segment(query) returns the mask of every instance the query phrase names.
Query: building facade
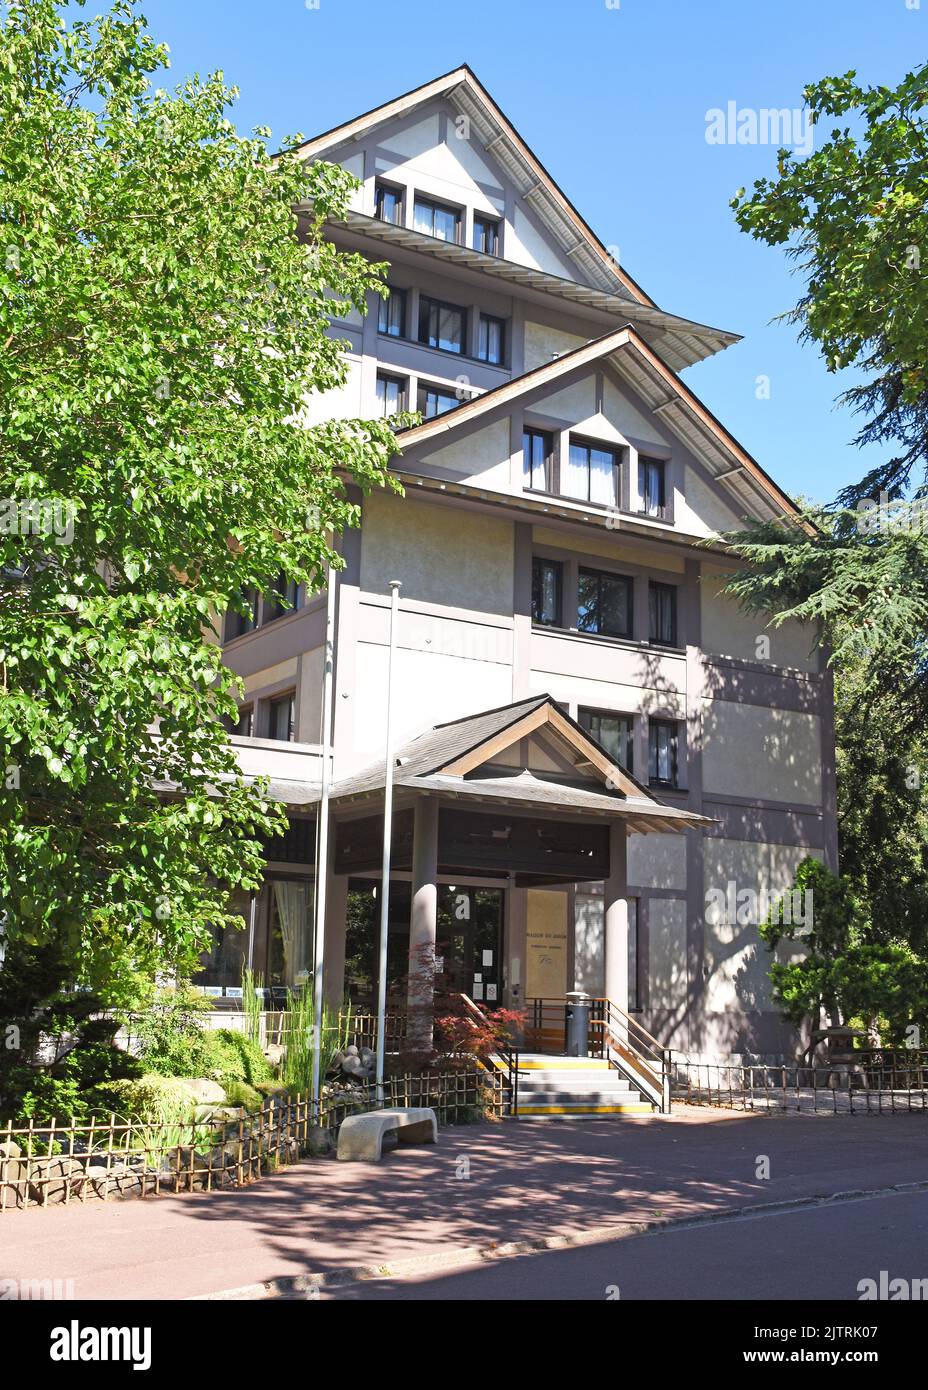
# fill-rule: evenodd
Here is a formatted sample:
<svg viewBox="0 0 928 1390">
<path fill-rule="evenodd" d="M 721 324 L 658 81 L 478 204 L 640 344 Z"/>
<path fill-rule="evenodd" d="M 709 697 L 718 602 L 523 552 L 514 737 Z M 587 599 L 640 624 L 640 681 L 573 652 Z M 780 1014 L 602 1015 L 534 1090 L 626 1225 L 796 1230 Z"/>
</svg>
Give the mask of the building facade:
<svg viewBox="0 0 928 1390">
<path fill-rule="evenodd" d="M 304 157 L 339 162 L 360 180 L 349 216 L 328 230 L 335 244 L 389 264 L 389 299 L 372 295 L 368 313 L 332 321 L 349 363 L 346 388 L 310 403 L 314 420 L 418 410 L 423 422 L 402 432 L 394 470 L 404 491 L 363 497 L 361 529 L 343 537 L 334 638 L 333 794 L 325 936 L 327 995 L 362 999 L 374 989 L 391 580 L 402 581 L 392 703 L 397 757 L 389 976 L 395 983 L 424 944 L 474 999 L 520 1006 L 579 987 L 614 998 L 664 1042 L 695 1054 L 782 1052 L 795 1044 L 770 1004 L 767 953 L 752 922 L 729 910 L 733 892 L 780 893 L 808 853 L 837 866 L 831 678 L 809 631 L 788 625 L 768 629 L 719 592 L 736 563 L 714 537 L 757 517 L 798 525 L 795 507 L 678 376 L 737 337 L 660 310 L 600 243 L 469 69 L 463 67 L 307 143 Z M 278 988 L 306 978 L 311 966 L 312 885 L 319 776 L 326 595 L 255 595 L 251 618 L 229 615 L 224 633 L 226 662 L 244 678 L 246 694 L 235 739 L 246 772 L 267 774 L 292 815 L 289 835 L 271 846 L 264 890 L 240 906 L 249 932 L 217 942 L 201 980 L 214 992 L 235 992 L 244 955 Z"/>
</svg>

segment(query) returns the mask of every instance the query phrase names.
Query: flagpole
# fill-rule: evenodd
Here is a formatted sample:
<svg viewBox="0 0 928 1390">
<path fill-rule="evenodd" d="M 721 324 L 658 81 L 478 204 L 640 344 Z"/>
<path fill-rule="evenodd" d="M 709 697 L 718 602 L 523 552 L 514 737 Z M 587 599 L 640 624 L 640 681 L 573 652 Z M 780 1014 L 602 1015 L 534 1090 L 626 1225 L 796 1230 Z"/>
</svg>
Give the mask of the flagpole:
<svg viewBox="0 0 928 1390">
<path fill-rule="evenodd" d="M 391 580 L 391 598 L 389 646 L 386 703 L 384 818 L 381 893 L 376 1056 L 376 1092 L 378 1104 L 382 1105 L 384 1097 L 383 1079 L 384 1073 L 386 991 L 388 947 L 393 787 L 394 776 L 392 742 L 392 683 L 396 641 L 396 627 L 401 581 Z"/>
<path fill-rule="evenodd" d="M 327 571 L 326 627 L 322 692 L 322 727 L 321 734 L 322 756 L 321 787 L 317 833 L 317 855 L 314 915 L 313 989 L 312 1112 L 314 1123 L 319 1123 L 321 1078 L 322 1025 L 324 1002 L 324 961 L 325 927 L 328 864 L 329 808 L 331 773 L 331 751 L 336 583 L 335 573 L 330 564 Z"/>
</svg>

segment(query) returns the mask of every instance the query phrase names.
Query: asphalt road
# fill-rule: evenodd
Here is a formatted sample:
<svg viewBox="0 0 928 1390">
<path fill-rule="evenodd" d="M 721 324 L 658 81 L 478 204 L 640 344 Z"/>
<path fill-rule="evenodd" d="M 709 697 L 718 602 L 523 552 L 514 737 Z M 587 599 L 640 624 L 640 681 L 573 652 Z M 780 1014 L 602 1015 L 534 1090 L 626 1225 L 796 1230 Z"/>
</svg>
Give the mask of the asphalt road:
<svg viewBox="0 0 928 1390">
<path fill-rule="evenodd" d="M 887 1272 L 889 1279 L 925 1280 L 928 1293 L 928 1192 L 845 1202 L 783 1214 L 754 1217 L 621 1239 L 577 1248 L 495 1259 L 485 1265 L 413 1278 L 363 1282 L 320 1291 L 322 1301 L 514 1300 L 529 1301 L 688 1300 L 859 1300 L 858 1282 Z"/>
</svg>

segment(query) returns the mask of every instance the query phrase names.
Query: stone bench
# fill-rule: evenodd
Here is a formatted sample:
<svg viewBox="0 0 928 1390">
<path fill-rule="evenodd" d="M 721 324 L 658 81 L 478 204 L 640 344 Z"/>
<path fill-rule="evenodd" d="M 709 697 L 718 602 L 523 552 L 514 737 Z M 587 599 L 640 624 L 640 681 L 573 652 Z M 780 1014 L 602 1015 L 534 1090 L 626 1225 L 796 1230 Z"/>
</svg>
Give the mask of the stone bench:
<svg viewBox="0 0 928 1390">
<path fill-rule="evenodd" d="M 348 1117 L 341 1124 L 338 1136 L 337 1159 L 352 1161 L 380 1161 L 385 1136 L 395 1135 L 399 1143 L 437 1143 L 437 1122 L 433 1108 L 395 1108 L 384 1109 Z"/>
</svg>

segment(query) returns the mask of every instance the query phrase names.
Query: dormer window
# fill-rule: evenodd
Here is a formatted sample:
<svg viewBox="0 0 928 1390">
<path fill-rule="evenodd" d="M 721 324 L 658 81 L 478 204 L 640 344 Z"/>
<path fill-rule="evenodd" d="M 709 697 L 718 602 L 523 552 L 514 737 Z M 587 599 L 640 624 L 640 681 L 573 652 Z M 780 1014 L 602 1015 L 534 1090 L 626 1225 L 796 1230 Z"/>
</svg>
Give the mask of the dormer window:
<svg viewBox="0 0 928 1390">
<path fill-rule="evenodd" d="M 550 432 L 527 427 L 523 433 L 523 487 L 527 490 L 545 492 L 553 492 L 553 463 L 554 459 L 553 436 Z"/>
<path fill-rule="evenodd" d="M 500 221 L 480 214 L 475 214 L 473 229 L 473 249 L 488 255 L 499 256 L 500 234 Z"/>
<path fill-rule="evenodd" d="M 460 243 L 461 219 L 461 210 L 417 197 L 414 204 L 414 224 L 415 230 L 448 242 Z"/>
<path fill-rule="evenodd" d="M 571 498 L 614 507 L 618 504 L 619 490 L 619 454 L 611 449 L 591 442 L 570 438 L 566 468 L 562 463 L 561 494 Z"/>
<path fill-rule="evenodd" d="M 664 461 L 647 458 L 639 458 L 639 472 L 642 501 L 642 510 L 646 515 L 660 519 L 666 518 L 666 466 Z"/>
<path fill-rule="evenodd" d="M 375 187 L 375 215 L 380 220 L 402 226 L 404 220 L 403 213 L 403 190 L 399 187 L 378 181 Z"/>
</svg>

